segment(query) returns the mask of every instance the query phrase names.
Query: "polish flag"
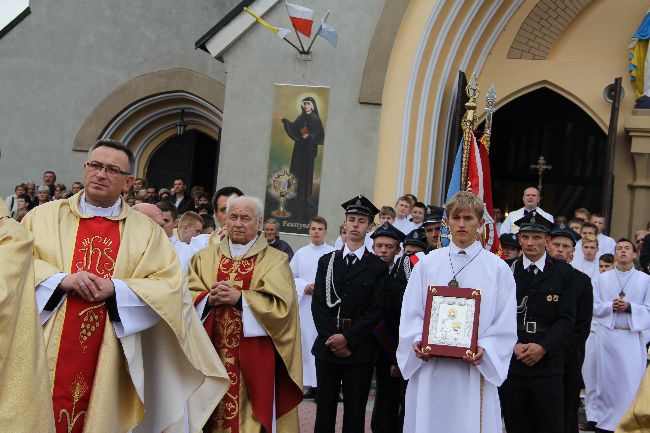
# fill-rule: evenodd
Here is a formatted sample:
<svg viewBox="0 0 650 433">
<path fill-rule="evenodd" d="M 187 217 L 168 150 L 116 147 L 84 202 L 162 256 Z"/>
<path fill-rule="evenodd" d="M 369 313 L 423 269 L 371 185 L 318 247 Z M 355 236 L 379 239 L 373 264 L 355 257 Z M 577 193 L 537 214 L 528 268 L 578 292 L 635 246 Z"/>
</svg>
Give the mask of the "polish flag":
<svg viewBox="0 0 650 433">
<path fill-rule="evenodd" d="M 296 31 L 308 37 L 311 37 L 314 15 L 314 11 L 308 8 L 301 6 L 289 3 L 285 1 L 286 6 L 293 26 Z"/>
<path fill-rule="evenodd" d="M 491 183 L 491 178 L 488 149 L 481 141 L 477 141 L 473 133 L 470 147 L 468 167 L 468 189 L 481 198 L 482 198 L 485 206 L 484 216 L 485 220 L 485 225 L 481 240 L 484 247 L 497 255 L 501 255 L 501 246 L 494 216 Z"/>
</svg>

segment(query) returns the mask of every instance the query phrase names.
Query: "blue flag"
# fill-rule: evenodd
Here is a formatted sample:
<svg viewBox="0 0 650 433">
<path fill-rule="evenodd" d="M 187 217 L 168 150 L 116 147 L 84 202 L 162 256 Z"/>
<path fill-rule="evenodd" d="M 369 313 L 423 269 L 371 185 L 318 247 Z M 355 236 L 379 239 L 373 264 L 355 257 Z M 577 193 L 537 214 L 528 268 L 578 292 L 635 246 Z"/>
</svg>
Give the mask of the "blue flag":
<svg viewBox="0 0 650 433">
<path fill-rule="evenodd" d="M 450 181 L 448 188 L 445 202 L 448 202 L 456 193 L 460 191 L 461 185 L 462 163 L 463 140 L 462 138 L 458 149 L 454 164 Z M 443 247 L 449 246 L 449 230 L 447 226 L 443 224 L 441 232 L 441 243 Z"/>
</svg>

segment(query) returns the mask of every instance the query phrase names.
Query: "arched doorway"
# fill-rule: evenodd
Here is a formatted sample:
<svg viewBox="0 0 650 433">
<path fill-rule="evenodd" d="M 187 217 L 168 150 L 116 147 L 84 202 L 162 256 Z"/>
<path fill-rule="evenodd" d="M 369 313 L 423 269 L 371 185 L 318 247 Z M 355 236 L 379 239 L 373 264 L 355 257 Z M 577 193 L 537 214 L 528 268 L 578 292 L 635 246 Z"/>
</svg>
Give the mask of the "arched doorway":
<svg viewBox="0 0 650 433">
<path fill-rule="evenodd" d="M 491 172 L 493 183 L 494 205 L 508 211 L 522 207 L 522 192 L 525 187 L 538 184 L 538 172 L 530 167 L 542 155 L 553 168 L 545 171 L 543 177 L 542 208 L 554 215 L 572 216 L 575 208 L 584 207 L 592 211 L 600 211 L 602 206 L 602 189 L 606 158 L 606 135 L 591 117 L 575 104 L 563 96 L 547 88 L 543 87 L 515 99 L 498 109 L 494 116 L 490 153 Z"/>
<path fill-rule="evenodd" d="M 185 179 L 188 185 L 188 190 L 195 186 L 203 186 L 206 191 L 213 191 L 216 184 L 219 152 L 219 142 L 210 136 L 197 130 L 189 130 L 180 136 L 173 136 L 161 144 L 151 155 L 146 165 L 145 178 L 147 185 L 154 185 L 158 188 L 171 186 L 175 178 L 181 177 Z"/>
</svg>

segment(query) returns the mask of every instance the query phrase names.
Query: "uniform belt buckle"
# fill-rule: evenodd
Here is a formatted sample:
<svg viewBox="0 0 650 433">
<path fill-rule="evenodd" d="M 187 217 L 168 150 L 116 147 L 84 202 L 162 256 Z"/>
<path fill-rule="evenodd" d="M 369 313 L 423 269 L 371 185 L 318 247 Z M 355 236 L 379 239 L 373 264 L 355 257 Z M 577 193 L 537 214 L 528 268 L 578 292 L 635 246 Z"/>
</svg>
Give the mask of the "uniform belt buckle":
<svg viewBox="0 0 650 433">
<path fill-rule="evenodd" d="M 340 330 L 346 330 L 350 328 L 351 326 L 351 319 L 339 318 L 337 318 L 337 328 Z"/>
<path fill-rule="evenodd" d="M 528 333 L 533 334 L 537 332 L 537 323 L 535 322 L 526 322 L 525 327 L 525 331 Z"/>
</svg>

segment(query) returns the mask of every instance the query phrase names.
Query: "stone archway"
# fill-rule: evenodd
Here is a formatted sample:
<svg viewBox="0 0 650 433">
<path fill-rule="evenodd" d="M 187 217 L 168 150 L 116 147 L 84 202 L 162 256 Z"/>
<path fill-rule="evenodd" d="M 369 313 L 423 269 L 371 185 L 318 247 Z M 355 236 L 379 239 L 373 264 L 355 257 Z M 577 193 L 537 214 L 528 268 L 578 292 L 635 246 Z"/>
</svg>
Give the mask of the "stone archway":
<svg viewBox="0 0 650 433">
<path fill-rule="evenodd" d="M 223 84 L 210 77 L 188 69 L 171 69 L 147 74 L 132 79 L 120 86 L 103 98 L 86 119 L 77 134 L 73 143 L 73 150 L 86 151 L 98 138 L 111 138 L 119 140 L 132 149 L 136 157 L 136 175 L 141 176 L 145 174 L 148 161 L 155 150 L 176 135 L 176 123 L 180 118 L 181 110 L 184 110 L 184 119 L 187 123 L 187 130 L 195 129 L 218 143 L 221 135 L 225 89 Z"/>
</svg>

